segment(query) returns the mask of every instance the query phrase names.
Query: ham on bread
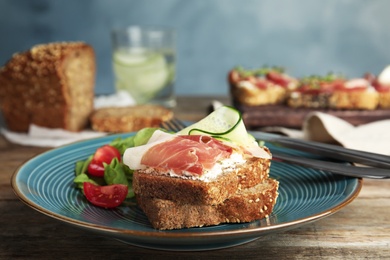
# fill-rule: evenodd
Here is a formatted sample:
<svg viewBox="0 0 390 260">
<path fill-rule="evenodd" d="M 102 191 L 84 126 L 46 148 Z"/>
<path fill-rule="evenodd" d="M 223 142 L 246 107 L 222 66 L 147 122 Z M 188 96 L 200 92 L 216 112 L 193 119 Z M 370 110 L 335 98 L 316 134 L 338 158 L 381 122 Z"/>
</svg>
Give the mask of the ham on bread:
<svg viewBox="0 0 390 260">
<path fill-rule="evenodd" d="M 133 176 L 133 187 L 138 203 L 156 229 L 174 229 L 213 225 L 229 222 L 247 222 L 266 217 L 272 210 L 277 198 L 278 182 L 269 178 L 269 173 L 272 155 L 266 147 L 258 147 L 255 152 L 203 135 L 183 136 L 167 133 L 157 130 L 146 145 L 130 148 L 125 151 L 123 160 L 130 168 L 135 170 Z M 234 216 L 231 214 L 239 203 L 243 206 L 250 203 L 248 197 L 267 197 L 268 201 L 262 201 L 268 210 L 261 212 L 259 208 L 253 215 L 253 206 L 241 212 L 238 209 Z M 193 215 L 190 221 L 186 221 L 184 216 L 195 210 L 200 214 L 196 219 Z M 164 208 L 168 205 L 175 205 L 175 214 L 180 216 L 173 222 L 173 212 Z M 272 185 L 260 185 L 264 183 L 272 183 Z M 206 214 L 208 218 L 200 217 Z"/>
</svg>

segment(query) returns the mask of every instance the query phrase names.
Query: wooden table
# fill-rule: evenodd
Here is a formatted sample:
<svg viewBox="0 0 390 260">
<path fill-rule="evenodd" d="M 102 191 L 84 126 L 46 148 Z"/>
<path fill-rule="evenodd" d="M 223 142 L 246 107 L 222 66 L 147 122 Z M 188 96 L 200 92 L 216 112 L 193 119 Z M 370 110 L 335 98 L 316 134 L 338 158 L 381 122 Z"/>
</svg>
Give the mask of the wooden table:
<svg viewBox="0 0 390 260">
<path fill-rule="evenodd" d="M 20 165 L 27 160 L 49 149 L 50 148 L 28 147 L 12 144 L 0 136 L 0 259 L 22 258 L 29 259 L 144 259 L 159 257 L 154 259 L 215 259 L 219 258 L 234 259 L 316 259 L 320 258 L 333 259 L 390 259 L 390 180 L 364 180 L 364 185 L 357 199 L 340 211 L 326 218 L 305 226 L 282 233 L 276 234 L 241 246 L 220 250 L 201 252 L 169 252 L 145 249 L 127 245 L 108 238 L 102 237 L 78 228 L 70 226 L 35 211 L 22 203 L 14 194 L 10 184 L 11 176 Z M 178 106 L 175 110 L 177 116 L 184 120 L 197 120 L 206 115 L 212 97 L 179 97 Z M 227 98 L 218 98 L 227 104 Z"/>
</svg>

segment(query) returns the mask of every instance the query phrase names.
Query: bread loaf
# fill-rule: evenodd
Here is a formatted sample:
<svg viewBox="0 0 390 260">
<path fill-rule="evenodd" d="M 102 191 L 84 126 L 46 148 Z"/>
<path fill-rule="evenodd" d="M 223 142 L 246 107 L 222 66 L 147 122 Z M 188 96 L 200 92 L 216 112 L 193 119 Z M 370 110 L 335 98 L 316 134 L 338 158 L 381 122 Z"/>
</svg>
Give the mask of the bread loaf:
<svg viewBox="0 0 390 260">
<path fill-rule="evenodd" d="M 60 128 L 71 131 L 79 131 L 87 126 L 89 117 L 93 109 L 94 91 L 96 68 L 95 54 L 91 46 L 82 42 L 62 42 L 36 45 L 27 51 L 15 54 L 0 70 L 0 98 L 1 108 L 8 130 L 20 132 L 27 132 L 30 124 L 51 128 Z"/>
</svg>

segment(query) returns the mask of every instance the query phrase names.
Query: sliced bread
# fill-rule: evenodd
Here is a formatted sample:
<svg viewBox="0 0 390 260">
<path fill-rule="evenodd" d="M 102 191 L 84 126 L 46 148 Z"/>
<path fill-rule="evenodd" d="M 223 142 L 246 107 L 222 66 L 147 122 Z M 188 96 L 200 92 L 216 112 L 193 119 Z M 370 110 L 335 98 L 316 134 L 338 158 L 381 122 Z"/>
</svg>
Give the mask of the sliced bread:
<svg viewBox="0 0 390 260">
<path fill-rule="evenodd" d="M 221 203 L 241 189 L 251 187 L 261 183 L 268 178 L 271 163 L 270 159 L 254 158 L 250 158 L 247 162 L 233 170 L 225 171 L 214 179 L 207 181 L 196 179 L 185 178 L 168 176 L 163 174 L 156 169 L 151 168 L 144 170 L 136 170 L 133 175 L 133 188 L 136 195 L 138 196 L 176 201 L 182 203 L 215 205 Z"/>
<path fill-rule="evenodd" d="M 295 88 L 297 84 L 297 80 L 284 73 L 284 69 L 273 67 L 265 67 L 267 66 L 257 69 L 249 70 L 239 67 L 231 70 L 228 75 L 228 82 L 230 86 L 230 92 L 233 99 L 233 103 L 237 103 L 251 106 L 268 105 L 283 104 L 286 100 L 290 91 Z"/>
<path fill-rule="evenodd" d="M 90 118 L 92 130 L 103 132 L 120 133 L 137 131 L 146 127 L 157 127 L 164 121 L 170 120 L 173 116 L 173 111 L 164 107 L 156 105 L 135 105 L 137 106 L 114 107 L 107 107 L 98 109 L 94 111 Z"/>
<path fill-rule="evenodd" d="M 366 90 L 348 91 L 337 90 L 332 93 L 329 99 L 329 107 L 335 109 L 342 109 L 355 110 L 359 109 L 364 110 L 373 110 L 378 107 L 379 97 L 379 93 L 375 91 Z"/>
<path fill-rule="evenodd" d="M 197 203 L 195 204 L 163 199 L 153 198 L 141 195 L 137 196 L 137 202 L 148 218 L 154 228 L 162 230 L 166 230 L 206 226 L 217 225 L 223 223 L 234 223 L 249 222 L 267 217 L 272 212 L 278 196 L 278 181 L 270 178 L 253 187 L 239 190 L 229 198 L 218 204 L 214 205 Z"/>
</svg>

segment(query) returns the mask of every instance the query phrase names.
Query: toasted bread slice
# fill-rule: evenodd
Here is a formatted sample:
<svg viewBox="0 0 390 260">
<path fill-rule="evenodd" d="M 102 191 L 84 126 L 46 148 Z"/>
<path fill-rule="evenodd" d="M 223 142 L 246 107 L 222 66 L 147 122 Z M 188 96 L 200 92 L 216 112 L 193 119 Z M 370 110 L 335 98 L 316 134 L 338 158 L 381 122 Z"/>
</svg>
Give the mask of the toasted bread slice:
<svg viewBox="0 0 390 260">
<path fill-rule="evenodd" d="M 135 105 L 137 106 L 115 107 L 111 107 L 101 108 L 94 111 L 90 118 L 92 129 L 103 132 L 120 133 L 137 131 L 146 127 L 157 127 L 164 121 L 170 120 L 173 116 L 173 111 L 161 106 L 155 105 Z"/>
<path fill-rule="evenodd" d="M 383 109 L 389 109 L 390 107 L 390 91 L 386 91 L 388 92 L 379 92 L 379 107 Z"/>
<path fill-rule="evenodd" d="M 287 102 L 288 105 L 295 108 L 301 107 L 310 108 L 325 108 L 338 109 L 359 110 L 357 109 L 366 110 L 372 110 L 378 107 L 379 98 L 379 94 L 375 91 L 344 91 L 337 90 L 330 92 L 312 94 L 302 93 L 296 92 L 291 94 Z"/>
<path fill-rule="evenodd" d="M 295 108 L 301 108 L 299 107 L 308 108 L 328 108 L 329 106 L 329 98 L 331 94 L 326 92 L 322 93 L 317 93 L 313 94 L 309 93 L 302 93 L 298 91 L 296 91 L 291 93 L 287 101 L 288 106 Z"/>
<path fill-rule="evenodd" d="M 231 92 L 232 96 L 238 103 L 243 104 L 250 106 L 267 105 L 276 104 L 280 104 L 284 102 L 286 98 L 288 93 L 286 89 L 280 86 L 270 83 L 267 88 L 262 89 L 257 87 L 253 85 L 248 81 L 246 82 L 242 82 L 235 84 L 231 85 Z"/>
<path fill-rule="evenodd" d="M 267 217 L 272 212 L 278 196 L 278 181 L 268 178 L 263 182 L 253 187 L 240 190 L 228 199 L 216 205 L 202 204 L 183 203 L 171 200 L 158 199 L 145 196 L 137 196 L 137 202 L 148 218 L 154 228 L 162 230 L 166 230 L 206 226 L 217 225 L 223 223 L 234 223 L 249 222 Z"/>
<path fill-rule="evenodd" d="M 386 66 L 383 71 L 377 76 L 371 73 L 365 73 L 364 78 L 368 80 L 376 90 L 378 92 L 379 96 L 378 107 L 382 109 L 386 109 L 390 108 L 390 66 Z"/>
<path fill-rule="evenodd" d="M 156 169 L 136 170 L 133 175 L 133 188 L 136 195 L 137 196 L 176 201 L 182 203 L 215 205 L 221 203 L 239 190 L 254 186 L 262 182 L 268 178 L 271 163 L 270 159 L 254 158 L 250 158 L 246 163 L 235 169 L 223 172 L 217 177 L 209 181 L 188 178 L 174 177 L 163 174 Z"/>
<path fill-rule="evenodd" d="M 231 95 L 234 103 L 250 106 L 272 105 L 284 103 L 289 93 L 292 89 L 295 89 L 298 82 L 297 80 L 284 73 L 284 68 L 268 67 L 265 66 L 261 68 L 252 70 L 244 69 L 240 67 L 231 70 L 228 75 L 228 83 L 229 81 Z"/>
<path fill-rule="evenodd" d="M 336 109 L 345 109 L 354 110 L 358 109 L 365 110 L 373 110 L 377 108 L 379 100 L 379 94 L 375 91 L 366 90 L 362 91 L 334 91 L 329 99 L 329 107 Z"/>
</svg>

